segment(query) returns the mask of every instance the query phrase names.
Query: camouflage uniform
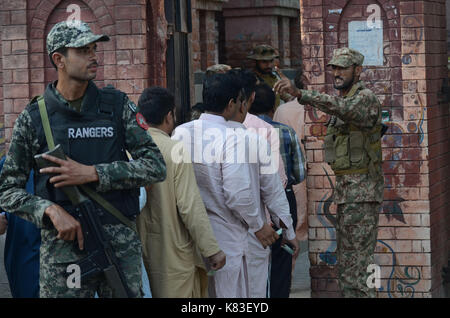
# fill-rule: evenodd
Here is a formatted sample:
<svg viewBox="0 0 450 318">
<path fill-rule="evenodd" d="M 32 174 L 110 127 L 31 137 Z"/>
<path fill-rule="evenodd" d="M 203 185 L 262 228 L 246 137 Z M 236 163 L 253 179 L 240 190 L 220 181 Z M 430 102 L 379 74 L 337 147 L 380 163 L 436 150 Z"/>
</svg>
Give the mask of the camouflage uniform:
<svg viewBox="0 0 450 318">
<path fill-rule="evenodd" d="M 376 147 L 377 159 L 372 162 L 372 168 L 363 173 L 339 173 L 335 169 L 336 179 L 334 201 L 337 205 L 337 245 L 338 273 L 339 285 L 344 297 L 376 297 L 375 289 L 369 289 L 366 284 L 368 276 L 367 267 L 375 262 L 373 255 L 377 239 L 379 213 L 383 199 L 384 182 L 381 164 L 381 136 L 377 135 Z M 347 96 L 341 97 L 336 97 L 313 91 L 301 90 L 302 96 L 298 103 L 303 104 L 308 104 L 324 112 L 333 116 L 330 121 L 341 121 L 341 124 L 354 127 L 361 132 L 367 132 L 381 126 L 381 106 L 375 94 L 364 86 L 363 82 L 359 81 L 352 88 Z M 362 65 L 364 56 L 358 52 L 347 48 L 335 50 L 333 60 L 328 64 L 344 67 L 352 65 Z M 353 145 L 348 145 L 350 150 Z"/>
<path fill-rule="evenodd" d="M 279 57 L 278 52 L 272 47 L 268 45 L 264 44 L 263 45 L 259 45 L 255 47 L 247 58 L 257 61 L 260 60 L 264 60 L 269 61 Z M 276 75 L 275 71 L 270 74 L 262 74 L 255 70 L 255 73 L 258 78 L 260 82 L 263 82 L 272 88 L 273 88 L 276 82 L 281 79 Z M 276 94 L 275 109 L 277 109 L 280 104 L 282 99 L 285 102 L 291 101 L 293 98 L 290 94 L 286 93 L 281 94 L 283 95 Z"/>
<path fill-rule="evenodd" d="M 42 242 L 40 249 L 40 297 L 93 297 L 96 291 L 102 297 L 111 297 L 113 292 L 102 275 L 81 282 L 81 289 L 68 289 L 64 275 L 67 266 L 86 256 L 86 252 L 80 252 L 76 246 L 76 242 L 67 242 L 56 238 L 57 232 L 44 212 L 53 202 L 27 193 L 24 188 L 36 155 L 41 147 L 39 139 L 32 123 L 28 107 L 19 116 L 15 123 L 12 135 L 11 145 L 0 178 L 0 205 L 4 209 L 34 223 L 41 229 Z M 125 133 L 125 146 L 136 160 L 129 162 L 119 161 L 107 164 L 94 165 L 100 179 L 94 187 L 97 192 L 135 188 L 164 180 L 166 173 L 164 159 L 150 136 L 136 122 L 136 105 L 126 97 L 122 117 Z M 142 297 L 141 264 L 141 245 L 136 232 L 121 224 L 104 224 L 105 235 L 109 238 L 132 293 L 137 297 Z M 50 32 L 48 37 L 47 48 L 50 54 L 60 47 L 82 47 L 92 42 L 107 40 L 107 36 L 95 35 L 83 21 L 79 27 L 70 28 L 63 22 L 56 25 Z M 58 92 L 54 83 L 51 87 L 61 103 L 74 109 L 76 106 L 66 101 Z"/>
</svg>

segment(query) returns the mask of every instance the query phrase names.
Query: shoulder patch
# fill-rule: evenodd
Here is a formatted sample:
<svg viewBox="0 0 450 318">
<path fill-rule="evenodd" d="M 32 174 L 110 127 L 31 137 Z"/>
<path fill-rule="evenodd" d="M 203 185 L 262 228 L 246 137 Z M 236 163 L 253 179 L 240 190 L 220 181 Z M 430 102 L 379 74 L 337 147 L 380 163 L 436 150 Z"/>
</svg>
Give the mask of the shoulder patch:
<svg viewBox="0 0 450 318">
<path fill-rule="evenodd" d="M 139 126 L 145 130 L 148 130 L 149 128 L 148 124 L 147 124 L 145 119 L 143 115 L 141 113 L 137 113 L 136 116 L 136 120 Z"/>
</svg>

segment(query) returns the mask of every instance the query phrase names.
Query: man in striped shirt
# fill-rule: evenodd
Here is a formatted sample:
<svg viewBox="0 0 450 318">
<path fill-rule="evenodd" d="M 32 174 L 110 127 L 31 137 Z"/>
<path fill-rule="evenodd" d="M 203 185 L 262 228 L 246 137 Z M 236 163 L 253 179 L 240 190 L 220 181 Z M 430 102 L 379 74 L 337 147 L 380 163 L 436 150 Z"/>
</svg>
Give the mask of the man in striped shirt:
<svg viewBox="0 0 450 318">
<path fill-rule="evenodd" d="M 287 178 L 286 195 L 289 201 L 290 211 L 294 224 L 295 229 L 297 220 L 297 205 L 294 193 L 292 189 L 293 185 L 301 183 L 306 178 L 305 158 L 300 146 L 300 142 L 294 129 L 286 125 L 273 121 L 273 117 L 275 110 L 275 95 L 272 89 L 266 84 L 259 84 L 256 88 L 256 96 L 251 108 L 250 112 L 264 120 L 278 130 L 280 141 L 280 153 L 284 163 L 285 171 Z M 291 255 L 281 248 L 281 242 L 279 239 L 272 247 L 272 259 L 270 289 L 270 294 L 271 298 L 288 298 L 290 289 L 291 281 L 292 259 Z"/>
</svg>

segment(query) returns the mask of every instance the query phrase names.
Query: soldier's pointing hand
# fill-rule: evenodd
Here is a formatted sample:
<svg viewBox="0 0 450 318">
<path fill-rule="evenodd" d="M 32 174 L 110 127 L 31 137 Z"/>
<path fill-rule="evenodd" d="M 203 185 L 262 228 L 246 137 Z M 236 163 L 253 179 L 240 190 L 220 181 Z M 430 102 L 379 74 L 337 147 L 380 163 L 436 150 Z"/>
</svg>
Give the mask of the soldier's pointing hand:
<svg viewBox="0 0 450 318">
<path fill-rule="evenodd" d="M 281 79 L 275 83 L 273 89 L 276 94 L 282 94 L 287 93 L 291 95 L 299 98 L 301 97 L 301 93 L 299 89 L 295 87 L 294 83 L 281 72 L 280 73 L 277 66 L 275 69 L 277 73 L 280 77 Z"/>
</svg>

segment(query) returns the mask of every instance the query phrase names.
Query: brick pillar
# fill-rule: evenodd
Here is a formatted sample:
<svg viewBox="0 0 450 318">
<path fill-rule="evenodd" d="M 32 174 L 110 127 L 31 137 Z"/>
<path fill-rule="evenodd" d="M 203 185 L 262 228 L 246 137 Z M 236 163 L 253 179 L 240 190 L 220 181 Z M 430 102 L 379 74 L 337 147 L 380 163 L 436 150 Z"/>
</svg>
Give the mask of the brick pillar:
<svg viewBox="0 0 450 318">
<path fill-rule="evenodd" d="M 448 1 L 447 0 L 446 5 L 447 29 L 447 42 L 448 54 L 450 57 L 450 2 Z"/>
<path fill-rule="evenodd" d="M 222 47 L 221 39 L 224 35 L 224 31 L 221 26 L 222 8 L 225 0 L 192 0 L 192 32 L 189 37 L 191 49 L 191 70 L 194 75 L 191 79 L 194 85 L 191 91 L 191 99 L 194 103 L 202 101 L 202 86 L 203 74 L 209 66 L 224 62 L 221 58 L 224 53 Z"/>
<path fill-rule="evenodd" d="M 3 105 L 5 126 L 5 136 L 8 141 L 10 139 L 14 122 L 18 115 L 26 104 L 30 96 L 28 52 L 26 11 L 27 5 L 26 0 L 20 0 L 16 1 L 3 1 L 0 8 L 2 16 L 2 39 L 3 83 Z"/>
<path fill-rule="evenodd" d="M 428 144 L 429 191 L 430 209 L 431 271 L 431 295 L 435 297 L 444 297 L 442 273 L 442 268 L 448 265 L 450 258 L 450 169 L 450 140 L 449 103 L 448 96 L 444 96 L 440 93 L 444 87 L 448 85 L 447 54 L 447 40 L 445 35 L 446 25 L 446 13 L 445 0 L 440 1 L 424 1 L 416 7 L 416 12 L 422 13 L 425 29 L 426 74 L 427 84 L 427 122 Z"/>
<path fill-rule="evenodd" d="M 4 141 L 5 143 L 4 134 L 4 113 L 3 92 L 3 75 L 2 54 L 2 40 L 1 42 L 2 34 L 2 28 L 0 28 L 0 157 L 1 157 L 5 154 L 4 149 Z M 5 12 L 1 11 L 0 12 L 0 26 L 7 24 L 4 22 L 5 16 Z"/>
<path fill-rule="evenodd" d="M 301 5 L 302 56 L 306 73 L 310 83 L 309 88 L 336 95 L 337 91 L 333 87 L 331 74 L 325 66 L 331 58 L 333 49 L 349 45 L 349 40 L 354 41 L 357 37 L 353 21 L 367 22 L 374 12 L 367 6 L 378 5 L 383 32 L 376 52 L 382 52 L 381 61 L 365 66 L 361 79 L 377 94 L 384 110 L 389 113 L 387 134 L 383 139 L 383 168 L 385 176 L 385 189 L 383 209 L 380 215 L 378 242 L 376 249 L 376 263 L 381 265 L 381 286 L 378 297 L 428 297 L 442 295 L 442 281 L 440 272 L 446 263 L 449 246 L 446 230 L 448 205 L 449 125 L 448 105 L 436 98 L 446 76 L 446 64 L 445 1 L 413 1 L 337 0 L 302 0 Z M 329 166 L 323 162 L 323 137 L 325 133 L 324 123 L 328 116 L 307 106 L 306 110 L 305 129 L 308 166 L 308 204 L 312 293 L 313 297 L 339 296 L 336 278 L 336 232 L 330 220 L 337 208 L 333 205 L 329 206 L 332 190 L 322 168 L 331 173 Z M 373 37 L 357 44 L 364 48 L 377 42 Z"/>
<path fill-rule="evenodd" d="M 198 72 L 205 71 L 210 66 L 219 63 L 219 22 L 216 15 L 221 14 L 223 3 L 226 1 L 220 0 L 209 1 L 205 0 L 194 0 L 192 3 L 192 32 L 191 36 L 192 58 L 192 68 L 194 72 Z"/>
<path fill-rule="evenodd" d="M 145 33 L 147 38 L 147 55 L 149 79 L 148 86 L 157 86 L 166 87 L 167 83 L 166 76 L 166 61 L 167 39 L 167 22 L 165 17 L 164 4 L 164 0 L 152 0 L 147 2 L 147 14 L 146 18 L 147 26 L 147 32 Z"/>
<path fill-rule="evenodd" d="M 298 34 L 299 26 L 298 20 L 299 14 L 299 1 L 292 0 L 286 1 L 272 1 L 230 0 L 224 6 L 223 12 L 225 23 L 225 37 L 226 63 L 233 66 L 246 67 L 253 67 L 253 63 L 245 58 L 253 47 L 259 44 L 268 44 L 280 50 L 280 61 L 282 67 L 287 68 L 299 65 L 298 56 L 293 54 L 292 51 L 300 51 Z"/>
</svg>

